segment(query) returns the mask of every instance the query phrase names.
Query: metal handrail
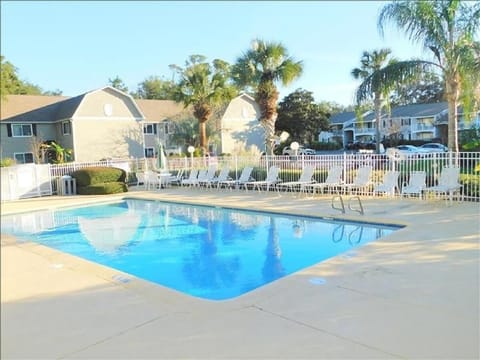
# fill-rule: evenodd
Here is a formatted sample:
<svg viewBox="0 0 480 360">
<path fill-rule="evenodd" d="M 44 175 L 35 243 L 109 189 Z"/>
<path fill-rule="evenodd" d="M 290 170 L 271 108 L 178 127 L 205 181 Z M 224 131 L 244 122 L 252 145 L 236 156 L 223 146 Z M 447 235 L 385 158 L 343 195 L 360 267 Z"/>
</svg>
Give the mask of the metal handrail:
<svg viewBox="0 0 480 360">
<path fill-rule="evenodd" d="M 338 210 L 342 212 L 342 214 L 345 214 L 345 207 L 343 199 L 341 195 L 336 195 L 332 197 L 331 206 L 333 209 Z M 341 204 L 341 208 L 335 206 L 334 203 L 335 199 L 339 198 Z"/>
<path fill-rule="evenodd" d="M 364 215 L 364 209 L 360 198 L 357 194 L 357 196 L 354 196 L 349 199 L 349 203 L 348 205 L 350 210 L 355 211 L 361 214 L 362 215 Z M 352 207 L 352 200 L 357 198 L 360 209 L 356 209 Z"/>
</svg>

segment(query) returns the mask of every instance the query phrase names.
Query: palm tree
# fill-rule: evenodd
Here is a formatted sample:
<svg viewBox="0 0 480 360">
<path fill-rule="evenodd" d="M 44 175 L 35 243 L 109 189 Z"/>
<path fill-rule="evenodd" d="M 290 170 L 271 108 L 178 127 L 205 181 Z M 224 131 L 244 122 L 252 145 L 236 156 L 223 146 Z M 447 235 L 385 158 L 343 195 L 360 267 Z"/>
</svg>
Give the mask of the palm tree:
<svg viewBox="0 0 480 360">
<path fill-rule="evenodd" d="M 469 3 L 458 0 L 429 0 L 421 1 L 396 0 L 384 6 L 379 15 L 378 26 L 382 35 L 386 24 L 389 20 L 403 30 L 411 41 L 421 43 L 425 50 L 431 51 L 434 60 L 413 60 L 401 62 L 385 67 L 375 79 L 391 80 L 391 75 L 411 75 L 420 71 L 432 71 L 436 69 L 444 79 L 445 95 L 448 105 L 448 147 L 458 152 L 458 104 L 462 104 L 464 108 L 464 115 L 472 112 L 474 105 L 480 101 L 478 92 L 480 80 L 480 43 L 474 36 L 478 36 L 480 25 L 480 3 Z"/>
<path fill-rule="evenodd" d="M 277 117 L 277 103 L 279 95 L 275 83 L 279 81 L 285 86 L 289 84 L 301 75 L 303 70 L 303 65 L 301 61 L 296 61 L 288 55 L 287 49 L 280 43 L 272 42 L 267 42 L 257 39 L 252 42 L 252 48 L 238 58 L 232 70 L 232 75 L 235 81 L 240 87 L 252 90 L 254 94 L 254 97 L 260 108 L 261 115 L 259 120 L 265 130 L 265 139 L 266 151 L 268 155 L 273 155 L 273 151 L 275 140 L 275 124 Z"/>
<path fill-rule="evenodd" d="M 369 82 L 372 76 L 384 67 L 388 60 L 388 64 L 392 64 L 396 62 L 392 57 L 389 61 L 388 58 L 391 53 L 391 49 L 385 48 L 384 49 L 376 50 L 369 52 L 365 51 L 361 58 L 361 68 L 354 68 L 351 73 L 354 78 Z M 357 92 L 356 96 L 357 98 L 357 103 L 369 96 L 373 97 L 375 116 L 375 137 L 377 153 L 379 152 L 380 146 L 380 127 L 382 103 L 388 98 L 388 95 L 392 89 L 391 83 L 373 83 L 369 89 L 370 93 Z M 361 84 L 359 89 L 363 89 Z"/>
<path fill-rule="evenodd" d="M 206 57 L 201 55 L 191 55 L 186 62 L 186 67 L 184 68 L 177 66 L 175 68 L 179 75 L 179 79 L 174 91 L 174 97 L 177 102 L 182 102 L 185 107 L 193 106 L 193 114 L 198 121 L 199 125 L 199 134 L 200 146 L 205 153 L 207 146 L 206 123 L 212 115 L 215 107 L 225 103 L 232 99 L 236 94 L 236 89 L 228 83 L 230 65 L 223 60 L 215 59 L 212 64 L 205 62 Z"/>
</svg>

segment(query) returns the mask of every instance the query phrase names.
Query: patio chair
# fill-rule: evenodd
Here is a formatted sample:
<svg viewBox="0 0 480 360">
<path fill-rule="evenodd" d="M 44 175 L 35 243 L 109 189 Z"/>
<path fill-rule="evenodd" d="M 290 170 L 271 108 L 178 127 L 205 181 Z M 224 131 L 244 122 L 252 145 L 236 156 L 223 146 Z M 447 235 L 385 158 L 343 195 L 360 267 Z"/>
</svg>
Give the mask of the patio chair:
<svg viewBox="0 0 480 360">
<path fill-rule="evenodd" d="M 223 166 L 218 176 L 214 177 L 210 180 L 207 178 L 208 179 L 201 184 L 203 185 L 210 188 L 214 186 L 215 184 L 218 187 L 219 182 L 228 180 L 229 178 L 229 174 L 230 170 L 229 166 Z"/>
<path fill-rule="evenodd" d="M 341 166 L 333 166 L 328 172 L 327 177 L 324 182 L 308 184 L 305 185 L 305 191 L 311 189 L 314 195 L 318 189 L 322 191 L 326 188 L 333 188 L 337 186 L 341 186 L 343 183 L 342 177 L 343 167 Z"/>
<path fill-rule="evenodd" d="M 252 186 L 253 189 L 258 189 L 256 190 L 261 191 L 262 188 L 266 188 L 266 191 L 269 191 L 270 187 L 276 188 L 276 185 L 282 181 L 282 180 L 278 178 L 278 173 L 279 175 L 280 168 L 276 166 L 271 166 L 269 170 L 268 171 L 267 176 L 265 180 L 255 181 L 249 181 L 244 184 L 245 186 L 246 191 L 248 190 L 248 186 Z"/>
<path fill-rule="evenodd" d="M 159 188 L 161 185 L 160 179 L 157 173 L 153 171 L 148 170 L 144 172 L 144 175 L 145 189 L 148 190 L 152 187 L 153 187 L 153 189 Z"/>
<path fill-rule="evenodd" d="M 399 190 L 398 186 L 398 182 L 399 176 L 400 175 L 399 171 L 387 171 L 384 175 L 383 182 L 374 186 L 373 190 L 373 194 L 382 193 L 389 195 L 394 196 L 397 191 Z"/>
<path fill-rule="evenodd" d="M 210 164 L 205 174 L 205 177 L 200 177 L 196 179 L 198 180 L 196 185 L 201 186 L 209 186 L 210 182 L 215 178 L 215 174 L 217 171 L 217 165 L 213 164 Z"/>
<path fill-rule="evenodd" d="M 288 189 L 293 190 L 298 187 L 301 191 L 303 191 L 306 184 L 312 184 L 314 181 L 313 177 L 314 173 L 315 167 L 314 165 L 307 165 L 303 170 L 300 177 L 297 181 L 293 181 L 285 182 L 278 184 L 278 188 L 279 190 L 283 188 L 285 191 L 290 190 Z"/>
<path fill-rule="evenodd" d="M 248 166 L 244 168 L 243 169 L 240 176 L 237 180 L 233 180 L 231 179 L 229 180 L 219 181 L 217 185 L 217 189 L 223 186 L 231 189 L 234 188 L 232 187 L 239 188 L 243 185 L 244 187 L 246 183 L 251 181 L 254 180 L 251 176 L 252 170 L 253 172 L 253 167 Z"/>
<path fill-rule="evenodd" d="M 197 179 L 199 174 L 199 170 L 197 169 L 191 169 L 189 176 L 187 179 L 182 179 L 180 183 L 183 186 L 192 186 L 196 184 L 197 183 Z"/>
<path fill-rule="evenodd" d="M 345 195 L 348 192 L 350 195 L 354 190 L 358 191 L 368 189 L 366 188 L 372 184 L 370 179 L 372 171 L 372 166 L 363 166 L 358 168 L 357 173 L 352 183 L 345 183 L 341 185 L 341 189 L 342 187 Z"/>
<path fill-rule="evenodd" d="M 444 194 L 445 195 L 449 195 L 450 200 L 456 192 L 461 192 L 462 186 L 459 182 L 460 172 L 460 167 L 451 167 L 447 166 L 442 169 L 438 182 L 436 186 L 427 187 L 423 190 L 426 192 L 432 192 L 438 195 Z"/>
<path fill-rule="evenodd" d="M 181 181 L 183 180 L 183 175 L 185 171 L 185 169 L 180 169 L 177 173 L 176 175 L 171 175 L 171 177 L 169 179 L 169 184 L 172 184 L 181 185 Z"/>
<path fill-rule="evenodd" d="M 136 172 L 135 174 L 137 181 L 137 182 L 136 186 L 144 185 L 144 187 L 146 187 L 146 183 L 145 174 L 144 172 Z"/>
<path fill-rule="evenodd" d="M 401 191 L 401 196 L 408 195 L 417 195 L 421 200 L 422 196 L 422 193 L 426 186 L 426 171 L 411 171 L 410 174 L 408 184 L 403 184 Z"/>
</svg>

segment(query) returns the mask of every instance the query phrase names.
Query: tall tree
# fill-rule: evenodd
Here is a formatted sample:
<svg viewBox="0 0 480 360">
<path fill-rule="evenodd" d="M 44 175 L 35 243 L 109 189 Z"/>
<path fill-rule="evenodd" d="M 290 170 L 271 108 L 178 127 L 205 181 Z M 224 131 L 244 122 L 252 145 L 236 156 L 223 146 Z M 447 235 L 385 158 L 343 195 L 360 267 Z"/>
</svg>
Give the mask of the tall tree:
<svg viewBox="0 0 480 360">
<path fill-rule="evenodd" d="M 185 152 L 186 152 L 188 146 L 192 145 L 197 148 L 200 144 L 199 141 L 198 122 L 195 118 L 190 115 L 189 117 L 183 117 L 175 122 L 175 131 L 171 136 L 172 142 L 178 146 L 182 146 Z M 207 138 L 214 132 L 214 126 L 211 122 L 207 122 L 206 128 Z"/>
<path fill-rule="evenodd" d="M 123 81 L 119 76 L 114 77 L 116 78 L 109 78 L 108 80 L 108 84 L 114 88 L 126 93 L 128 93 L 128 88 Z"/>
<path fill-rule="evenodd" d="M 133 97 L 138 98 L 145 99 L 168 100 L 174 100 L 174 91 L 175 85 L 173 81 L 165 80 L 159 77 L 155 76 L 150 76 L 138 85 L 137 92 L 132 94 Z"/>
<path fill-rule="evenodd" d="M 375 113 L 375 135 L 377 153 L 380 148 L 380 127 L 382 106 L 388 95 L 392 90 L 392 84 L 387 82 L 374 82 L 369 88 L 367 92 L 362 89 L 365 82 L 370 82 L 377 72 L 387 65 L 395 63 L 396 59 L 392 58 L 388 59 L 391 54 L 391 49 L 383 48 L 385 49 L 375 50 L 370 52 L 366 51 L 363 54 L 361 58 L 361 65 L 359 68 L 355 68 L 350 72 L 355 79 L 360 79 L 363 81 L 357 90 L 356 97 L 359 103 L 367 99 L 373 98 L 374 109 Z"/>
<path fill-rule="evenodd" d="M 21 80 L 17 74 L 18 70 L 13 64 L 5 60 L 4 56 L 0 56 L 0 91 L 1 99 L 4 100 L 6 96 L 11 94 L 24 95 L 38 95 L 42 94 L 42 89 L 36 85 Z"/>
<path fill-rule="evenodd" d="M 206 57 L 202 55 L 191 55 L 186 62 L 184 68 L 180 67 L 175 67 L 179 77 L 178 82 L 174 90 L 174 99 L 178 102 L 183 103 L 185 107 L 193 106 L 193 114 L 198 121 L 199 125 L 199 134 L 200 146 L 205 153 L 208 149 L 207 137 L 206 130 L 206 123 L 210 118 L 216 106 L 219 106 L 231 100 L 237 93 L 236 89 L 229 83 L 230 73 L 230 65 L 225 61 L 218 59 L 213 60 L 212 64 L 206 63 Z"/>
<path fill-rule="evenodd" d="M 278 118 L 276 122 L 276 132 L 286 131 L 290 134 L 292 139 L 304 143 L 311 143 L 318 140 L 318 133 L 322 130 L 327 130 L 329 124 L 328 119 L 330 115 L 325 109 L 325 107 L 315 103 L 315 100 L 312 92 L 301 89 L 297 89 L 292 93 L 285 97 L 278 105 Z"/>
<path fill-rule="evenodd" d="M 480 26 L 480 3 L 455 0 L 429 0 L 419 1 L 395 0 L 384 6 L 379 15 L 378 26 L 382 36 L 387 23 L 391 22 L 399 28 L 403 30 L 411 41 L 421 43 L 426 51 L 432 54 L 434 60 L 414 60 L 399 62 L 393 66 L 384 68 L 375 78 L 379 81 L 389 81 L 392 75 L 418 73 L 418 71 L 438 71 L 444 80 L 445 92 L 445 97 L 448 103 L 448 147 L 458 152 L 458 104 L 463 104 L 465 114 L 471 113 L 475 104 L 480 101 L 478 92 L 480 80 L 480 44 L 478 37 Z"/>
<path fill-rule="evenodd" d="M 420 74 L 420 77 L 412 83 L 399 84 L 393 93 L 390 97 L 390 102 L 392 106 L 406 105 L 411 104 L 422 104 L 439 102 L 444 101 L 444 84 L 438 75 L 431 73 Z"/>
<path fill-rule="evenodd" d="M 17 73 L 18 69 L 10 62 L 5 60 L 4 56 L 0 56 L 0 99 L 5 100 L 7 95 L 60 95 L 63 93 L 59 90 L 51 91 L 44 91 L 39 86 L 26 81 L 21 80 Z"/>
<path fill-rule="evenodd" d="M 254 93 L 254 97 L 260 108 L 260 121 L 265 130 L 265 139 L 266 151 L 268 155 L 273 155 L 273 151 L 275 142 L 275 124 L 278 116 L 277 111 L 277 103 L 279 95 L 276 85 L 279 82 L 286 86 L 301 75 L 303 70 L 303 65 L 301 61 L 296 61 L 288 55 L 287 49 L 280 43 L 272 42 L 267 42 L 256 38 L 252 43 L 252 48 L 238 58 L 232 70 L 232 75 L 236 83 L 241 87 Z"/>
</svg>

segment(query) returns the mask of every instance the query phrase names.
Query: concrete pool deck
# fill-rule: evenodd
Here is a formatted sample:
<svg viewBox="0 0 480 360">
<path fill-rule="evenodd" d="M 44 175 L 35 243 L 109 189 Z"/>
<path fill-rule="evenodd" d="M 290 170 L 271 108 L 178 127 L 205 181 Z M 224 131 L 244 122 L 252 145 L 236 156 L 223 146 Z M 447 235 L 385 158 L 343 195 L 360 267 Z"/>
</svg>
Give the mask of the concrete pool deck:
<svg viewBox="0 0 480 360">
<path fill-rule="evenodd" d="M 12 213 L 133 197 L 215 205 L 404 225 L 405 227 L 383 238 L 356 249 L 349 256 L 339 255 L 232 300 L 216 302 L 194 298 L 105 267 L 32 243 L 16 243 L 14 238 L 1 234 L 1 358 L 97 359 L 144 358 L 167 359 L 245 359 L 422 358 L 479 359 L 479 269 L 479 203 L 448 203 L 438 200 L 421 201 L 413 199 L 364 198 L 365 216 L 349 211 L 344 216 L 330 207 L 331 197 L 298 198 L 288 194 L 200 190 L 170 188 L 155 192 L 133 191 L 120 196 L 93 196 L 49 197 L 1 203 L 1 215 Z"/>
</svg>

